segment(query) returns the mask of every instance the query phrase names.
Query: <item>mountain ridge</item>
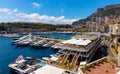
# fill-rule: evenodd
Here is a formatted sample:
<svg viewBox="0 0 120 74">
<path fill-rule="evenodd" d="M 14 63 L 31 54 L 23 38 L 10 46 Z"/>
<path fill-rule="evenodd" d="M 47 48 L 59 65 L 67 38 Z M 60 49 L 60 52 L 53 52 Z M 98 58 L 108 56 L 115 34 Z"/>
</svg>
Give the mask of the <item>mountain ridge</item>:
<svg viewBox="0 0 120 74">
<path fill-rule="evenodd" d="M 108 5 L 104 7 L 100 8 L 98 8 L 96 12 L 93 13 L 89 16 L 84 19 L 81 19 L 72 23 L 72 25 L 84 24 L 88 21 L 95 21 L 91 19 L 93 18 L 91 17 L 101 17 L 101 18 L 115 16 L 119 16 L 120 14 L 120 4 L 111 4 L 113 5 Z"/>
</svg>

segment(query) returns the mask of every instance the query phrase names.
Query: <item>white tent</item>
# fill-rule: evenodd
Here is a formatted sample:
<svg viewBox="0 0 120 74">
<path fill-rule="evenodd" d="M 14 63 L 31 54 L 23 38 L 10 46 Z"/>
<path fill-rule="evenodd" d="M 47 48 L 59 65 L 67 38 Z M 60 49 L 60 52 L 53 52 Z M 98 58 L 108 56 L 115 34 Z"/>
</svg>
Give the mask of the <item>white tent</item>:
<svg viewBox="0 0 120 74">
<path fill-rule="evenodd" d="M 66 44 L 70 44 L 81 45 L 85 46 L 89 44 L 89 43 L 93 41 L 89 40 L 85 40 L 81 39 L 76 40 L 78 39 L 69 39 L 71 40 L 67 40 L 60 43 Z"/>
</svg>

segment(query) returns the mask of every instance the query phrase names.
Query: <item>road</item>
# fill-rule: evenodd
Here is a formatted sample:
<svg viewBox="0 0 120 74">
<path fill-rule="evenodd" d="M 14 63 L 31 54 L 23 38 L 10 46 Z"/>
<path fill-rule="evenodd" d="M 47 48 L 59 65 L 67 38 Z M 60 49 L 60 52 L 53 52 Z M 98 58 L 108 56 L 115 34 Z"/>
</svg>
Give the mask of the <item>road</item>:
<svg viewBox="0 0 120 74">
<path fill-rule="evenodd" d="M 106 46 L 108 47 L 107 52 L 109 56 L 114 57 L 114 56 L 110 48 L 110 46 L 111 42 L 106 40 L 105 43 Z"/>
</svg>

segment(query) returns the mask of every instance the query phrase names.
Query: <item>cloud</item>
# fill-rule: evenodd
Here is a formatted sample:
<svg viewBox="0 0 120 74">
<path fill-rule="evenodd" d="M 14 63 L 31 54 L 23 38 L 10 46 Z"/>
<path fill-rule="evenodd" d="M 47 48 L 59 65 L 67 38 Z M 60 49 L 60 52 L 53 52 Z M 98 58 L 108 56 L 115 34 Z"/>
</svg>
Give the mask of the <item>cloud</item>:
<svg viewBox="0 0 120 74">
<path fill-rule="evenodd" d="M 10 15 L 16 12 L 18 12 L 18 9 L 17 8 L 12 10 L 7 8 L 0 8 L 0 12 L 3 13 L 7 13 L 5 14 Z"/>
<path fill-rule="evenodd" d="M 42 6 L 43 5 L 35 2 L 32 3 L 33 6 L 38 8 Z"/>
<path fill-rule="evenodd" d="M 63 16 L 56 17 L 52 16 L 42 15 L 40 15 L 37 13 L 28 14 L 24 13 L 20 13 L 16 15 L 24 19 L 27 19 L 27 21 L 32 22 L 36 22 L 49 23 L 58 24 L 56 23 L 65 24 L 70 24 L 74 21 L 79 20 L 77 19 L 67 19 Z"/>
<path fill-rule="evenodd" d="M 17 8 L 12 11 L 14 12 L 18 12 L 18 9 Z"/>
<path fill-rule="evenodd" d="M 9 8 L 9 12 L 8 11 L 6 16 L 6 11 L 4 14 L 0 14 L 1 18 L 4 18 L 0 20 L 0 22 L 40 22 L 45 23 L 60 24 L 70 24 L 74 21 L 79 20 L 77 19 L 68 19 L 64 17 L 66 16 L 60 16 L 58 17 L 45 15 L 41 15 L 37 13 L 32 13 L 28 14 L 28 13 L 19 12 L 18 9 L 10 10 Z M 1 7 L 0 9 L 2 9 Z M 9 13 L 9 15 L 7 14 Z"/>
<path fill-rule="evenodd" d="M 0 8 L 0 12 L 6 12 L 6 13 L 10 11 L 10 9 L 4 8 Z"/>
</svg>

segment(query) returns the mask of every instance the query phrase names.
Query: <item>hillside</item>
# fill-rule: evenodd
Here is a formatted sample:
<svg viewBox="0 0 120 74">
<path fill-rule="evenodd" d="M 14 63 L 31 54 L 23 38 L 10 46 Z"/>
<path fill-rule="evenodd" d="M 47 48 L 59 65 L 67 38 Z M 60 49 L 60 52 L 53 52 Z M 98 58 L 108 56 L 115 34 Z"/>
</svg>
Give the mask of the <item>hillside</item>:
<svg viewBox="0 0 120 74">
<path fill-rule="evenodd" d="M 103 18 L 108 17 L 108 18 L 112 16 L 117 16 L 117 18 L 120 14 L 120 4 L 115 4 L 113 5 L 109 5 L 102 8 L 98 8 L 97 11 L 92 14 L 86 18 L 85 19 L 81 19 L 72 23 L 72 25 L 83 24 L 85 24 L 86 21 L 91 21 L 92 19 L 92 17 L 99 17 Z M 93 19 L 93 21 L 94 21 L 94 20 Z"/>
<path fill-rule="evenodd" d="M 56 31 L 56 29 L 64 28 L 68 29 L 73 27 L 72 26 L 67 24 L 56 24 L 58 25 L 53 24 L 39 23 L 32 23 L 28 22 L 30 23 L 24 22 L 11 22 L 3 23 L 5 22 L 1 23 L 0 24 L 0 32 L 3 31 L 5 31 L 9 33 L 16 33 L 29 32 L 40 32 L 44 31 L 42 32 L 49 31 Z"/>
</svg>

